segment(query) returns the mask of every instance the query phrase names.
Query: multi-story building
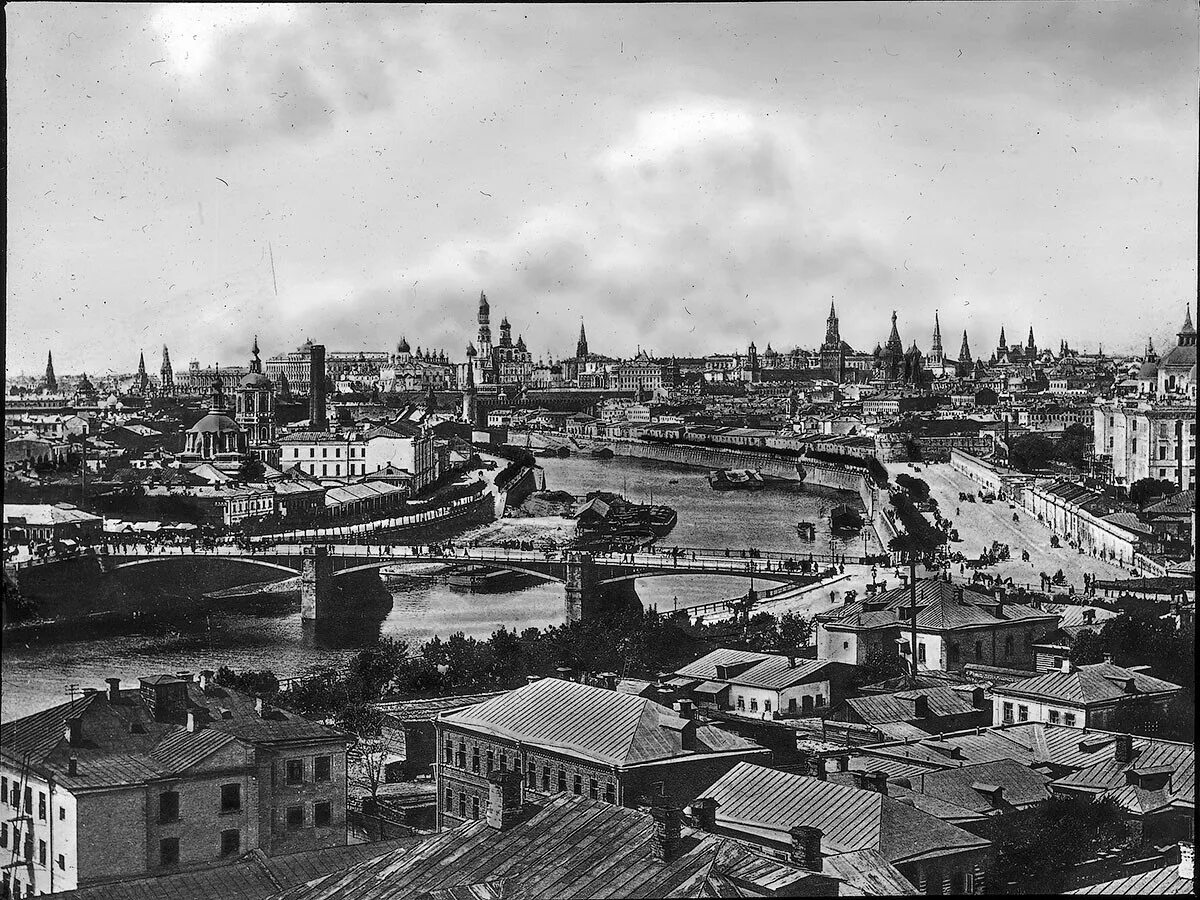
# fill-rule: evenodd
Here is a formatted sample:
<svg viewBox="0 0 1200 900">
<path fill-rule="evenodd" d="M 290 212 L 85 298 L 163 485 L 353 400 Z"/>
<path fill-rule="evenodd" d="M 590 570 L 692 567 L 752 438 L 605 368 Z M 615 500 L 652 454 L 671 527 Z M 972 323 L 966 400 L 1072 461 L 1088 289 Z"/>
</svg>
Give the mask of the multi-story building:
<svg viewBox="0 0 1200 900">
<path fill-rule="evenodd" d="M 3 870 L 6 893 L 15 897 L 60 892 L 91 884 L 211 866 L 257 848 L 270 855 L 346 844 L 346 736 L 341 732 L 266 705 L 255 698 L 215 684 L 209 671 L 197 682 L 185 675 L 142 678 L 137 688 L 121 690 L 119 679 L 110 679 L 107 691 L 89 691 L 69 702 L 0 726 L 0 803 L 9 805 L 0 828 L 4 852 L 14 863 Z"/>
<path fill-rule="evenodd" d="M 608 389 L 623 391 L 655 391 L 665 387 L 672 387 L 677 383 L 678 373 L 671 361 L 653 359 L 646 350 L 642 349 L 632 360 L 619 362 L 612 366 L 609 375 Z"/>
<path fill-rule="evenodd" d="M 1151 478 L 1170 481 L 1183 490 L 1195 488 L 1196 444 L 1196 408 L 1194 402 L 1110 402 L 1096 406 L 1093 412 L 1094 450 L 1096 457 L 1104 461 L 1103 471 L 1109 472 L 1113 484 L 1127 488 L 1140 479 Z"/>
<path fill-rule="evenodd" d="M 916 594 L 916 614 L 917 670 L 958 671 L 970 663 L 1034 670 L 1036 654 L 1034 644 L 1059 627 L 1059 615 L 937 580 L 918 580 Z M 867 597 L 814 617 L 818 655 L 821 659 L 858 664 L 898 656 L 911 665 L 912 597 L 908 587 L 900 587 Z"/>
<path fill-rule="evenodd" d="M 771 752 L 748 740 L 695 720 L 690 703 L 681 700 L 673 710 L 638 696 L 549 677 L 472 707 L 438 715 L 436 729 L 439 758 L 437 773 L 439 826 L 454 825 L 486 814 L 490 774 L 498 770 L 521 773 L 526 793 L 539 796 L 568 792 L 623 806 L 634 806 L 641 799 L 684 805 L 740 761 L 770 762 Z"/>
<path fill-rule="evenodd" d="M 356 479 L 392 469 L 402 470 L 412 475 L 411 488 L 414 493 L 421 491 L 438 477 L 433 434 L 427 429 L 409 422 L 399 421 L 389 425 L 379 426 L 362 433 L 299 432 L 280 439 L 280 464 L 286 469 L 296 469 L 312 478 Z"/>
</svg>

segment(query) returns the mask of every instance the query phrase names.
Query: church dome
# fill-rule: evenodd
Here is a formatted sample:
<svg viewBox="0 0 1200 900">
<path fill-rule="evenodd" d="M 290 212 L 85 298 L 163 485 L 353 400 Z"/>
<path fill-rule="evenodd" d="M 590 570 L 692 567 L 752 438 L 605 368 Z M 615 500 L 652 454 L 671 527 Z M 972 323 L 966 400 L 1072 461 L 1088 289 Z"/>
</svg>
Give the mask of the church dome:
<svg viewBox="0 0 1200 900">
<path fill-rule="evenodd" d="M 230 418 L 224 414 L 210 412 L 189 429 L 187 433 L 198 434 L 219 434 L 240 432 L 241 428 Z"/>
<path fill-rule="evenodd" d="M 271 378 L 260 372 L 250 372 L 239 383 L 241 388 L 249 388 L 270 389 L 272 386 Z"/>
</svg>

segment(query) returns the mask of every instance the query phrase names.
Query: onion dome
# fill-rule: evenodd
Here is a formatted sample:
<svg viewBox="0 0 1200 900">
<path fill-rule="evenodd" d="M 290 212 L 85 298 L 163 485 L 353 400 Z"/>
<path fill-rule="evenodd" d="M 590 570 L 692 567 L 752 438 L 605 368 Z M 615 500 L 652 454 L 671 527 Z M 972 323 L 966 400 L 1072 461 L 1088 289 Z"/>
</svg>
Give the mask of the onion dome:
<svg viewBox="0 0 1200 900">
<path fill-rule="evenodd" d="M 410 346 L 406 338 L 407 337 L 402 337 L 397 348 L 398 352 L 402 354 L 407 354 L 411 352 Z"/>
</svg>

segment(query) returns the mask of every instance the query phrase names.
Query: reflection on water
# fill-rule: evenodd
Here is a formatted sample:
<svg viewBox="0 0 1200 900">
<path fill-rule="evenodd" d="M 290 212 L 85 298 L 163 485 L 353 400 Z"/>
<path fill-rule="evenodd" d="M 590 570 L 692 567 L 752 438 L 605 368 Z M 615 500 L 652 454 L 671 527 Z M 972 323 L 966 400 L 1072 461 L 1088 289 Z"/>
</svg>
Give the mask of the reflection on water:
<svg viewBox="0 0 1200 900">
<path fill-rule="evenodd" d="M 126 625 L 113 634 L 76 632 L 4 642 L 0 717 L 7 720 L 62 701 L 69 685 L 103 687 L 106 676 L 132 681 L 141 675 L 227 666 L 237 669 L 270 669 L 285 676 L 344 664 L 357 648 L 384 634 L 417 644 L 433 636 L 458 632 L 485 637 L 502 625 L 515 630 L 561 623 L 563 614 L 563 586 L 551 581 L 490 593 L 469 593 L 425 578 L 388 579 L 385 597 L 370 597 L 371 615 L 345 624 L 336 636 L 304 635 L 296 594 L 231 600 L 226 608 L 188 621 L 131 631 Z M 818 521 L 820 509 L 836 503 L 840 495 L 814 492 L 792 484 L 774 485 L 755 493 L 711 491 L 702 470 L 642 460 L 577 458 L 541 460 L 549 488 L 581 495 L 593 490 L 623 491 L 631 500 L 664 503 L 677 508 L 679 523 L 663 544 L 706 547 L 753 547 L 765 550 L 828 551 L 830 538 L 821 522 L 815 543 L 801 543 L 794 529 L 797 520 Z M 664 610 L 736 596 L 748 588 L 749 579 L 714 576 L 673 576 L 637 580 L 636 588 L 645 605 Z M 835 545 L 838 552 L 859 553 L 861 541 Z M 371 583 L 364 581 L 356 589 L 372 591 Z"/>
</svg>

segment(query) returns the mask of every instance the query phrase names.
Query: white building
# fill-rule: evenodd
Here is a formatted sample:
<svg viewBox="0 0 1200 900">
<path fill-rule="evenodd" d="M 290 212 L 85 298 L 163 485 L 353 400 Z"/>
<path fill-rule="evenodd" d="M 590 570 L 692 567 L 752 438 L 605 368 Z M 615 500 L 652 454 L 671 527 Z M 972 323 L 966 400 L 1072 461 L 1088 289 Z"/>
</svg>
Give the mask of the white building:
<svg viewBox="0 0 1200 900">
<path fill-rule="evenodd" d="M 312 478 L 346 480 L 362 478 L 389 469 L 399 469 L 411 475 L 413 493 L 421 491 L 438 478 L 436 455 L 433 436 L 428 430 L 409 422 L 398 422 L 390 425 L 375 427 L 366 432 L 342 435 L 324 432 L 300 432 L 281 439 L 281 466 L 285 469 L 297 468 Z"/>
</svg>

